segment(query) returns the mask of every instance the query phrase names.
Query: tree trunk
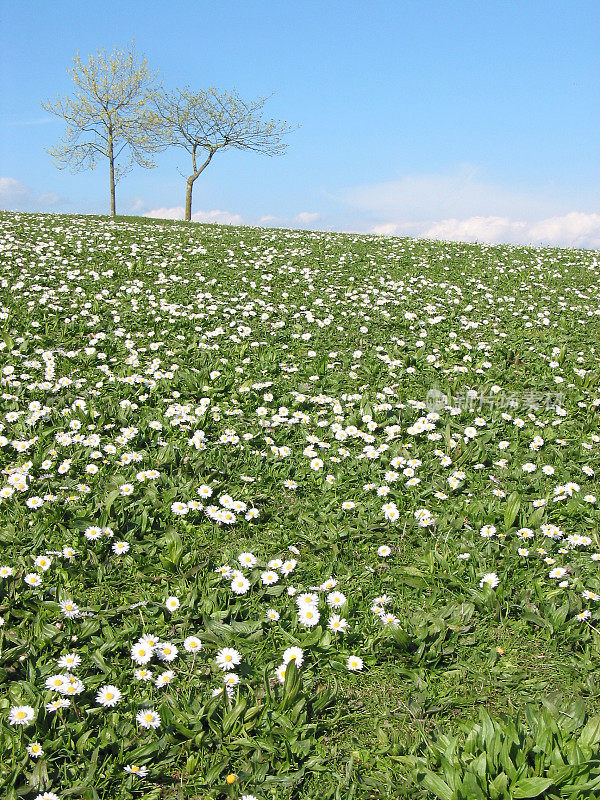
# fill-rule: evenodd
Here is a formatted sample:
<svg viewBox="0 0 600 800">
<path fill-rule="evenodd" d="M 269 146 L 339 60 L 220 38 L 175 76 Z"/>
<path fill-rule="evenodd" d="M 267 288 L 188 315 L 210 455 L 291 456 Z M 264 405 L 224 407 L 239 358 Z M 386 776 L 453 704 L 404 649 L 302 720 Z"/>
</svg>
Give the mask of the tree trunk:
<svg viewBox="0 0 600 800">
<path fill-rule="evenodd" d="M 190 176 L 187 181 L 186 191 L 185 210 L 185 221 L 191 221 L 192 196 L 194 177 Z"/>
<path fill-rule="evenodd" d="M 116 214 L 115 186 L 114 167 L 114 161 L 111 157 L 110 164 L 110 213 L 113 218 Z"/>
<path fill-rule="evenodd" d="M 198 169 L 196 162 L 196 152 L 194 148 L 192 156 L 194 172 L 187 178 L 186 193 L 185 216 L 185 221 L 191 221 L 192 196 L 193 186 L 194 182 L 208 165 L 213 157 L 215 150 L 210 148 L 207 159 Z"/>
<path fill-rule="evenodd" d="M 109 134 L 109 155 L 110 177 L 110 213 L 113 218 L 116 214 L 115 185 L 114 153 L 113 146 L 112 133 L 111 131 Z"/>
</svg>

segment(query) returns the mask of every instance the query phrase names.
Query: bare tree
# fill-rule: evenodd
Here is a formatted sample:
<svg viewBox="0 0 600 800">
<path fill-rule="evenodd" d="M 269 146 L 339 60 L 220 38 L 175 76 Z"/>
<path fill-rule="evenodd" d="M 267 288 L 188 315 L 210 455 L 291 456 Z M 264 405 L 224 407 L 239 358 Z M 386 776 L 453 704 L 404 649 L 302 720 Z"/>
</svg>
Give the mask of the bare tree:
<svg viewBox="0 0 600 800">
<path fill-rule="evenodd" d="M 192 196 L 194 182 L 206 168 L 217 151 L 230 148 L 253 151 L 272 156 L 283 153 L 287 146 L 280 138 L 292 129 L 285 121 L 263 120 L 263 108 L 269 96 L 261 97 L 252 102 L 245 101 L 234 91 L 223 91 L 213 88 L 201 91 L 177 90 L 169 94 L 161 95 L 155 105 L 156 111 L 154 129 L 161 132 L 162 144 L 181 148 L 190 153 L 192 160 L 192 173 L 187 177 L 185 211 L 185 220 L 191 220 Z"/>
<path fill-rule="evenodd" d="M 48 150 L 60 170 L 68 165 L 73 172 L 96 168 L 98 158 L 107 158 L 109 163 L 110 197 L 110 212 L 113 217 L 116 213 L 115 184 L 135 163 L 143 167 L 156 166 L 147 155 L 161 149 L 150 122 L 147 102 L 157 94 L 154 85 L 155 76 L 149 71 L 146 59 L 137 57 L 133 41 L 126 50 L 115 49 L 109 56 L 103 49 L 90 56 L 85 64 L 78 53 L 73 59 L 74 65 L 70 71 L 76 91 L 73 96 L 57 97 L 55 101 L 46 100 L 41 104 L 45 110 L 64 119 L 67 125 L 65 134 L 57 146 Z M 128 158 L 122 162 L 117 161 L 124 153 Z"/>
</svg>

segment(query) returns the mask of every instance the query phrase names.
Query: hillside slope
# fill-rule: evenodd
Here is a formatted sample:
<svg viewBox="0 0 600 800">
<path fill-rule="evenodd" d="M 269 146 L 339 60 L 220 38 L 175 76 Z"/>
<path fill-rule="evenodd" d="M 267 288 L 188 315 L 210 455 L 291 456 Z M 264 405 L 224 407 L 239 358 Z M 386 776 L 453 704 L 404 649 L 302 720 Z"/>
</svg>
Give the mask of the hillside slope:
<svg viewBox="0 0 600 800">
<path fill-rule="evenodd" d="M 565 796 L 578 780 L 585 798 L 597 796 L 599 727 L 583 722 L 598 711 L 600 564 L 599 514 L 600 428 L 600 260 L 594 251 L 468 245 L 382 237 L 1 212 L 0 217 L 1 416 L 0 561 L 0 736 L 2 797 L 164 798 L 223 797 L 506 797 Z M 441 731 L 472 731 L 464 753 L 464 734 L 444 762 Z M 557 770 L 558 754 L 589 766 Z M 515 741 L 515 750 L 499 756 L 501 742 Z M 520 714 L 513 733 L 502 726 Z"/>
</svg>

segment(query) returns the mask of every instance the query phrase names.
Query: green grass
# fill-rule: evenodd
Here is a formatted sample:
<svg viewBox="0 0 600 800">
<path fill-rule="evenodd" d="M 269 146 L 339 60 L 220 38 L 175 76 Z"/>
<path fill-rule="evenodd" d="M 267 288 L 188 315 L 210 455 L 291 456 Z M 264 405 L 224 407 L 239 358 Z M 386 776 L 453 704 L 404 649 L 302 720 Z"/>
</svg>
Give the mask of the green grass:
<svg viewBox="0 0 600 800">
<path fill-rule="evenodd" d="M 369 236 L 196 225 L 145 219 L 0 213 L 2 342 L 0 561 L 12 574 L 0 579 L 0 785 L 7 800 L 45 795 L 113 800 L 176 798 L 437 798 L 597 797 L 600 790 L 598 665 L 600 656 L 599 421 L 600 287 L 597 254 L 592 251 L 470 245 Z M 164 687 L 136 679 L 130 647 L 146 633 L 180 650 L 172 663 L 152 657 L 153 678 L 170 669 L 174 673 Z M 74 672 L 82 682 L 68 707 L 52 713 L 45 706 L 60 695 L 44 685 L 68 652 L 82 658 Z M 228 698 L 215 655 L 229 646 L 243 657 Z M 303 624 L 295 599 L 316 591 L 320 618 L 316 627 Z M 302 648 L 303 662 L 280 682 L 275 673 L 290 645 Z M 239 569 L 250 583 L 239 595 L 215 570 L 224 565 Z M 162 718 L 157 730 L 140 728 L 135 715 L 151 706 Z M 329 607 L 324 582 L 332 576 L 346 599 L 339 608 Z M 95 694 L 107 684 L 122 694 L 114 708 L 102 707 Z M 24 727 L 14 724 L 10 709 L 31 706 L 34 718 Z M 371 607 L 381 595 L 388 595 L 389 623 Z M 58 603 L 74 601 L 83 613 L 69 620 Z M 197 658 L 183 648 L 190 634 L 203 642 Z M 326 627 L 336 613 L 349 623 L 343 634 Z M 287 576 L 269 560 L 297 560 Z M 220 516 L 188 505 L 193 500 L 221 508 Z M 248 551 L 257 564 L 241 568 L 237 557 Z M 361 656 L 363 669 L 349 671 L 348 657 Z M 36 760 L 26 749 L 35 741 L 45 753 Z M 499 579 L 493 589 L 479 584 L 491 572 Z M 148 769 L 143 778 L 124 771 L 130 765 Z M 34 562 L 41 555 L 53 560 L 46 572 Z M 260 577 L 269 570 L 280 575 L 271 586 Z M 174 595 L 181 605 L 171 613 L 164 602 Z M 26 583 L 30 573 L 40 574 L 39 588 Z M 432 406 L 434 388 L 448 399 Z M 127 543 L 123 554 L 112 552 L 115 541 Z M 93 527 L 113 531 L 94 540 Z M 236 521 L 222 518 L 229 505 Z"/>
</svg>

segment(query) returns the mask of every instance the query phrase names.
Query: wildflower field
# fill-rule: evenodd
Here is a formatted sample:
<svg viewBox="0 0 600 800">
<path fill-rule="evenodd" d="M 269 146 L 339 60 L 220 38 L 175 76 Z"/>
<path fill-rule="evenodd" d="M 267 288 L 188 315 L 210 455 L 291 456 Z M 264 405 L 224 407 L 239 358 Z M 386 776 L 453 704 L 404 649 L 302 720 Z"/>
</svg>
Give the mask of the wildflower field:
<svg viewBox="0 0 600 800">
<path fill-rule="evenodd" d="M 0 796 L 6 800 L 214 798 L 438 798 L 442 800 L 600 797 L 600 385 L 600 259 L 596 251 L 483 246 L 369 236 L 180 224 L 143 220 L 1 213 L 0 602 Z"/>
</svg>

